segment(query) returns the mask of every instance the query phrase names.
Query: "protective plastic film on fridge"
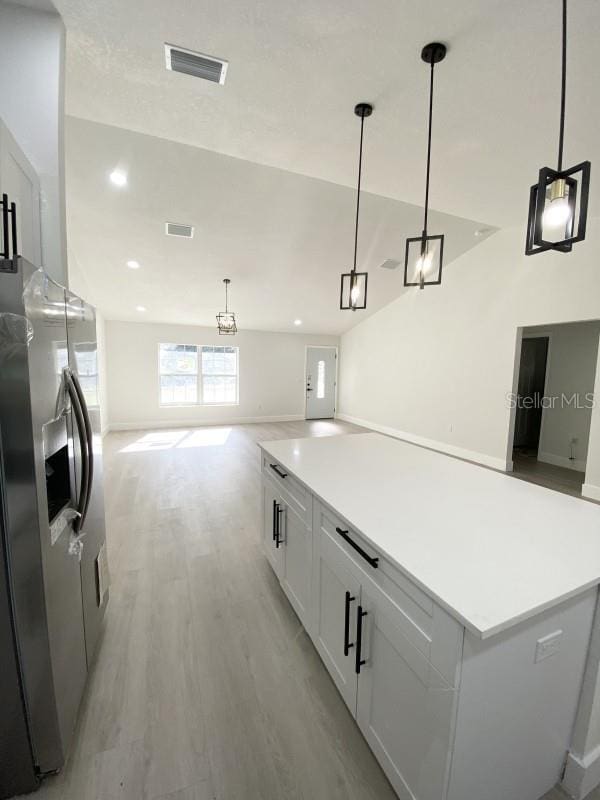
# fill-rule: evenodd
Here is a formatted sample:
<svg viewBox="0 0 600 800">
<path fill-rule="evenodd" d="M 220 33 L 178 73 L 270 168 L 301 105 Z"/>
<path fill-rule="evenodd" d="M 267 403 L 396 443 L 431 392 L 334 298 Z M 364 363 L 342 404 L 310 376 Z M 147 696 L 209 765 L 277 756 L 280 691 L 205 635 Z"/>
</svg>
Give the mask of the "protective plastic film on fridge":
<svg viewBox="0 0 600 800">
<path fill-rule="evenodd" d="M 61 769 L 68 754 L 87 677 L 99 639 L 108 597 L 99 410 L 95 310 L 22 258 L 0 259 L 0 529 L 2 533 L 0 569 L 0 668 L 7 677 L 0 699 L 12 704 L 0 724 L 0 798 L 35 788 L 42 775 Z"/>
</svg>

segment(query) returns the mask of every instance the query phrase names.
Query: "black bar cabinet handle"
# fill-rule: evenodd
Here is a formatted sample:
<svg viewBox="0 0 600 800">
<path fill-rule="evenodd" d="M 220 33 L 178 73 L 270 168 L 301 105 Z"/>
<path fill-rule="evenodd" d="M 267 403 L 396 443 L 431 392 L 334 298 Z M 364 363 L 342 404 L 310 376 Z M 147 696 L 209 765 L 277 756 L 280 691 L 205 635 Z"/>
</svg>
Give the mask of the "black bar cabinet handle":
<svg viewBox="0 0 600 800">
<path fill-rule="evenodd" d="M 283 509 L 279 503 L 276 503 L 276 510 L 275 512 L 276 526 L 275 542 L 277 550 L 284 540 L 281 538 L 280 521 L 280 516 L 283 512 Z"/>
<path fill-rule="evenodd" d="M 378 568 L 379 557 L 372 557 L 362 548 L 358 544 L 354 542 L 348 534 L 348 530 L 344 530 L 336 526 L 336 532 L 354 549 L 374 568 Z"/>
<path fill-rule="evenodd" d="M 285 478 L 287 477 L 287 473 L 286 473 L 281 470 L 280 469 L 277 464 L 270 464 L 270 466 L 281 478 Z"/>
<path fill-rule="evenodd" d="M 3 236 L 3 249 L 2 253 L 3 257 L 7 259 L 10 258 L 9 237 L 9 232 L 8 217 L 9 211 L 8 196 L 4 193 L 2 196 L 2 214 Z"/>
<path fill-rule="evenodd" d="M 18 257 L 17 227 L 16 203 L 12 202 L 10 210 L 12 216 L 11 220 L 12 226 L 12 236 L 13 256 Z"/>
<path fill-rule="evenodd" d="M 272 537 L 273 541 L 276 541 L 277 535 L 277 501 L 273 499 L 273 504 Z"/>
<path fill-rule="evenodd" d="M 361 658 L 362 640 L 362 620 L 365 615 L 366 617 L 368 612 L 363 610 L 362 606 L 358 605 L 357 626 L 356 649 L 355 671 L 357 675 L 360 675 L 361 667 L 367 662 Z"/>
<path fill-rule="evenodd" d="M 350 602 L 354 601 L 356 598 L 351 595 L 349 591 L 345 591 L 345 613 L 344 636 L 344 656 L 348 657 L 350 648 L 354 647 L 354 644 L 349 642 L 350 607 Z"/>
</svg>

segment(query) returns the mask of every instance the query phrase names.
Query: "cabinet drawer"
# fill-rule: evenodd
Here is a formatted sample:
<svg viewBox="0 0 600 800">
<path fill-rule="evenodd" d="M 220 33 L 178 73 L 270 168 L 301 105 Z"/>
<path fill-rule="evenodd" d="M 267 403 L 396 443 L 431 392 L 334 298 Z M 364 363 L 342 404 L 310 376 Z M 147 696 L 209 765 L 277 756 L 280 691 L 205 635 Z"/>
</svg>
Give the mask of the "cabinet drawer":
<svg viewBox="0 0 600 800">
<path fill-rule="evenodd" d="M 440 673 L 451 686 L 456 686 L 458 666 L 462 647 L 463 627 L 418 587 L 384 556 L 380 553 L 355 530 L 324 504 L 315 501 L 315 515 L 314 528 L 317 536 L 326 536 L 344 552 L 361 582 L 369 581 L 386 595 L 397 610 L 397 624 L 407 638 Z"/>
<path fill-rule="evenodd" d="M 312 494 L 278 462 L 262 451 L 262 470 L 263 474 L 268 476 L 280 490 L 288 503 L 295 511 L 309 529 L 312 529 Z"/>
</svg>

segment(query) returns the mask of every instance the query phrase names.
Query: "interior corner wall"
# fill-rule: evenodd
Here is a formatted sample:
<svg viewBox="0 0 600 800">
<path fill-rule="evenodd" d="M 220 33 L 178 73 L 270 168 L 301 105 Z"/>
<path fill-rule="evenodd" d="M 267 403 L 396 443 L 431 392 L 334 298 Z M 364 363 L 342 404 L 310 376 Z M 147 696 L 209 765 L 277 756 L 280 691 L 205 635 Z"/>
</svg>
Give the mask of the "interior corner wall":
<svg viewBox="0 0 600 800">
<path fill-rule="evenodd" d="M 98 381 L 98 401 L 100 413 L 100 418 L 101 436 L 105 435 L 108 431 L 108 397 L 107 374 L 106 347 L 106 324 L 103 316 L 100 312 L 96 310 L 97 359 Z"/>
<path fill-rule="evenodd" d="M 549 348 L 546 375 L 546 390 L 547 406 L 543 409 L 538 456 L 539 461 L 585 472 L 587 459 L 600 330 L 600 323 L 591 323 L 555 326 L 550 326 L 531 335 L 549 335 Z M 530 335 L 526 330 L 523 335 Z"/>
<path fill-rule="evenodd" d="M 332 336 L 278 333 L 242 330 L 234 337 L 222 337 L 213 328 L 152 323 L 121 322 L 107 320 L 105 324 L 108 401 L 108 424 L 111 430 L 144 429 L 193 425 L 304 419 L 305 385 L 305 358 L 307 345 L 337 346 L 340 338 Z M 239 404 L 218 406 L 185 405 L 181 406 L 159 406 L 158 348 L 160 343 L 173 343 L 207 345 L 231 345 L 239 347 Z"/>
<path fill-rule="evenodd" d="M 61 17 L 56 12 L 40 10 L 2 1 L 0 5 L 0 116 L 38 174 L 41 188 L 41 223 L 42 265 L 51 276 L 65 286 L 68 281 L 66 244 L 66 223 L 64 181 L 64 138 L 63 134 L 64 114 L 65 32 Z"/>
<path fill-rule="evenodd" d="M 598 351 L 594 392 L 594 407 L 592 411 L 588 449 L 588 456 L 586 469 L 585 482 L 583 486 L 583 495 L 593 500 L 600 501 L 600 345 Z M 598 745 L 600 748 L 600 737 L 599 735 Z M 600 727 L 600 712 L 599 714 L 599 729 Z"/>
<path fill-rule="evenodd" d="M 524 256 L 524 230 L 520 227 L 501 230 L 445 267 L 441 286 L 404 290 L 400 297 L 353 328 L 341 337 L 339 417 L 422 444 L 504 470 L 509 464 L 510 394 L 513 390 L 516 345 L 520 327 L 600 319 L 600 270 L 597 263 L 600 250 L 600 219 L 588 219 L 587 240 L 575 245 L 571 254 L 549 252 L 531 257 Z"/>
</svg>

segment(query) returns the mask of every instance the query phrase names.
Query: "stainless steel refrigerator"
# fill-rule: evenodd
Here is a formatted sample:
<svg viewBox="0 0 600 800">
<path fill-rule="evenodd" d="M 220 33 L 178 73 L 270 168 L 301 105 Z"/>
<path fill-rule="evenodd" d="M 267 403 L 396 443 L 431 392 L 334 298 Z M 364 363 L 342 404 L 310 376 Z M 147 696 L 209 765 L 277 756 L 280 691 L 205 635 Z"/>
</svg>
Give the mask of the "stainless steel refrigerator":
<svg viewBox="0 0 600 800">
<path fill-rule="evenodd" d="M 81 699 L 100 635 L 108 597 L 98 387 L 98 359 L 94 308 L 52 280 L 46 274 L 22 258 L 0 258 L 0 662 L 0 798 L 35 788 L 42 776 L 62 768 L 72 740 Z"/>
</svg>

